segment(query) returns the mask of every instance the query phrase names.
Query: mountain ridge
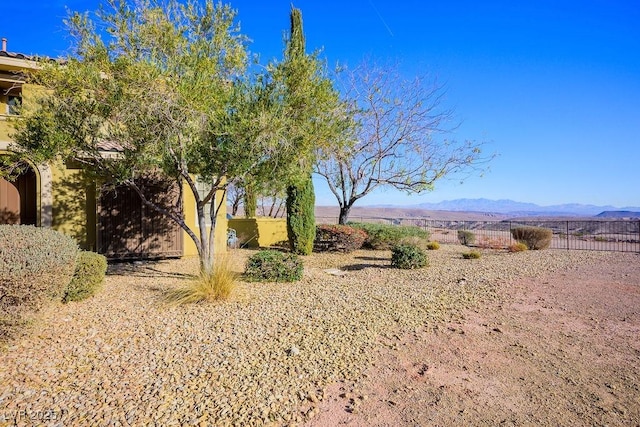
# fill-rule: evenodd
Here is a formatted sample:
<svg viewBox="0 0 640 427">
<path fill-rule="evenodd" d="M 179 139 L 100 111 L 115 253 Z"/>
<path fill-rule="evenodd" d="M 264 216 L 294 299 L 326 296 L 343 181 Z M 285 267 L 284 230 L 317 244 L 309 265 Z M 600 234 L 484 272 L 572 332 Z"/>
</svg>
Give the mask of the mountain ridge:
<svg viewBox="0 0 640 427">
<path fill-rule="evenodd" d="M 495 200 L 483 198 L 472 199 L 468 198 L 463 198 L 459 199 L 447 200 L 435 203 L 426 202 L 412 205 L 371 205 L 378 208 L 390 207 L 412 209 L 418 209 L 441 210 L 463 212 L 479 212 L 511 215 L 532 216 L 550 215 L 559 216 L 596 216 L 605 212 L 624 212 L 626 216 L 635 216 L 640 217 L 640 207 L 629 206 L 623 207 L 616 207 L 609 205 L 600 205 L 571 203 L 543 206 L 527 202 L 520 202 L 507 199 L 501 199 Z"/>
</svg>

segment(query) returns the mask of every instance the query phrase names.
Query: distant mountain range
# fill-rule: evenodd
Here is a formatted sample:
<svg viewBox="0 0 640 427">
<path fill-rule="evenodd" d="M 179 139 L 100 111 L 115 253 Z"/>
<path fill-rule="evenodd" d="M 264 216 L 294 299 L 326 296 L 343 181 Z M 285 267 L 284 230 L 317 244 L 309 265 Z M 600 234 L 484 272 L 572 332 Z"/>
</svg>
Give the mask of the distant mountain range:
<svg viewBox="0 0 640 427">
<path fill-rule="evenodd" d="M 404 207 L 411 208 L 434 210 L 474 212 L 494 213 L 515 216 L 596 216 L 613 218 L 626 217 L 640 217 L 640 207 L 625 207 L 621 208 L 610 206 L 603 206 L 579 204 L 574 203 L 548 206 L 542 206 L 531 203 L 518 202 L 506 199 L 500 200 L 481 199 L 463 199 L 449 200 L 436 203 L 424 203 Z"/>
</svg>

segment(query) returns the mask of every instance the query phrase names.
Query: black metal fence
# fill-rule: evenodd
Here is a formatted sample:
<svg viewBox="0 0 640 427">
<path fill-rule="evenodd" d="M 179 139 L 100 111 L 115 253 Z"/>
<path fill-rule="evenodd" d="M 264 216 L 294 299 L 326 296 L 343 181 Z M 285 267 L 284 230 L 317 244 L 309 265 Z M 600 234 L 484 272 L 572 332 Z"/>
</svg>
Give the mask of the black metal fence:
<svg viewBox="0 0 640 427">
<path fill-rule="evenodd" d="M 496 248 L 507 247 L 515 242 L 511 234 L 511 229 L 521 226 L 533 226 L 551 229 L 553 233 L 551 249 L 582 250 L 616 251 L 625 252 L 640 252 L 640 220 L 538 220 L 534 219 L 520 220 L 483 221 L 440 220 L 416 218 L 389 218 L 351 217 L 350 221 L 357 222 L 382 223 L 394 225 L 411 225 L 418 226 L 430 232 L 431 239 L 443 243 L 459 243 L 458 236 L 458 230 L 471 231 L 475 236 L 475 246 Z M 336 218 L 316 218 L 316 223 L 336 223 Z"/>
</svg>

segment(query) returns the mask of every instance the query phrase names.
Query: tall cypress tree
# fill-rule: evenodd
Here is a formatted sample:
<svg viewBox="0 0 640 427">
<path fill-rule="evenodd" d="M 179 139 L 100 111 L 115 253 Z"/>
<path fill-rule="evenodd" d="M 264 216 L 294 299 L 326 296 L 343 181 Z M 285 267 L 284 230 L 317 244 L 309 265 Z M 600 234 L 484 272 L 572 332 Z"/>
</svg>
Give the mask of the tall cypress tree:
<svg viewBox="0 0 640 427">
<path fill-rule="evenodd" d="M 287 222 L 288 238 L 292 252 L 300 254 L 307 255 L 312 252 L 315 235 L 315 196 L 311 173 L 311 162 L 304 163 L 306 159 L 301 159 L 303 163 L 301 165 L 302 171 L 301 178 L 290 183 L 287 189 Z M 302 15 L 300 10 L 292 6 L 290 16 L 290 36 L 286 51 L 286 59 L 291 67 L 287 80 L 288 92 L 293 95 L 292 100 L 298 98 L 295 94 L 302 92 L 301 87 L 306 83 L 299 77 L 304 77 L 304 73 L 294 72 L 308 60 L 305 50 L 305 41 L 302 23 Z M 292 108 L 305 108 L 301 105 L 296 106 L 297 102 L 293 102 Z M 299 117 L 303 120 L 308 118 L 303 114 Z M 304 101 L 299 98 L 298 102 Z M 303 134 L 300 138 L 305 138 Z"/>
</svg>

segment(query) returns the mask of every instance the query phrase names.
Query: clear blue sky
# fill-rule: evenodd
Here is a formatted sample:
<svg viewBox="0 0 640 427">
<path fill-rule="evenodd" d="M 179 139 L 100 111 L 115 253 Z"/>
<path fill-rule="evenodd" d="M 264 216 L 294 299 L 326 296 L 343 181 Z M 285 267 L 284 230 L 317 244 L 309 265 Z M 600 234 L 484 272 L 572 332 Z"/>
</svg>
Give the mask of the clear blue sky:
<svg viewBox="0 0 640 427">
<path fill-rule="evenodd" d="M 510 199 L 541 204 L 577 203 L 620 206 L 640 206 L 640 2 L 636 0 L 593 0 L 469 1 L 297 0 L 292 3 L 302 10 L 308 50 L 321 48 L 330 65 L 338 61 L 354 65 L 367 54 L 381 60 L 400 60 L 408 77 L 418 71 L 429 71 L 447 84 L 447 106 L 454 107 L 462 124 L 454 137 L 487 141 L 486 151 L 499 153 L 484 177 L 470 177 L 463 185 L 455 181 L 441 181 L 431 193 L 410 196 L 393 191 L 377 192 L 361 200 L 360 205 L 385 203 L 412 204 L 462 198 Z M 72 10 L 95 10 L 98 0 L 3 1 L 3 20 L 0 26 L 0 36 L 9 38 L 9 51 L 60 56 L 69 45 L 62 23 L 66 6 Z M 291 0 L 232 0 L 244 33 L 252 39 L 251 51 L 260 54 L 263 62 L 281 57 L 283 33 L 288 29 Z M 332 205 L 336 201 L 321 182 L 316 180 L 317 204 Z"/>
</svg>

